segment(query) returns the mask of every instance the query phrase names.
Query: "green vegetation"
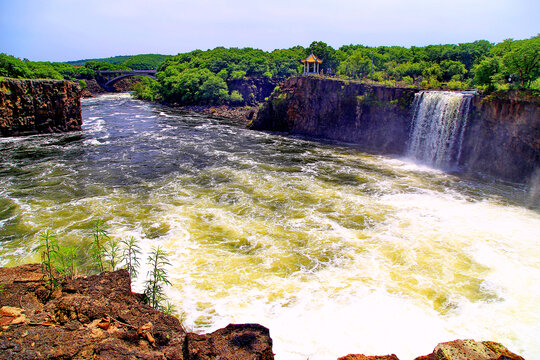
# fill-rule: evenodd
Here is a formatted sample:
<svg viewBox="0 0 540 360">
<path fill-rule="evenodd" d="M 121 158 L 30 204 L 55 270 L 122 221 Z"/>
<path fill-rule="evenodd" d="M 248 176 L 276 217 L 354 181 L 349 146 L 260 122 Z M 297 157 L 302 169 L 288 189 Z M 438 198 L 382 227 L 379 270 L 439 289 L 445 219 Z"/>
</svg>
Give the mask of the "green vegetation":
<svg viewBox="0 0 540 360">
<path fill-rule="evenodd" d="M 148 257 L 148 261 L 151 266 L 151 270 L 148 274 L 149 278 L 146 282 L 145 289 L 145 294 L 148 300 L 149 305 L 160 310 L 165 309 L 161 304 L 164 298 L 163 285 L 170 285 L 165 267 L 170 266 L 166 253 L 159 247 L 153 249 L 151 253 Z"/>
<path fill-rule="evenodd" d="M 91 252 L 94 263 L 98 272 L 102 272 L 105 271 L 105 261 L 106 253 L 105 242 L 109 240 L 108 232 L 103 221 L 98 219 L 94 222 L 93 229 L 93 234 L 92 232 L 93 240 L 91 246 Z"/>
<path fill-rule="evenodd" d="M 120 266 L 128 271 L 132 279 L 137 277 L 141 250 L 137 241 L 134 237 L 120 241 L 113 239 L 109 236 L 105 222 L 99 219 L 92 223 L 92 240 L 90 250 L 92 263 L 90 268 L 99 273 L 110 270 L 114 271 Z M 80 255 L 84 253 L 72 246 L 66 246 L 58 241 L 56 234 L 47 230 L 39 234 L 40 245 L 34 250 L 40 252 L 43 279 L 50 292 L 67 280 L 74 278 L 77 273 L 77 267 L 84 262 Z M 165 251 L 159 247 L 153 249 L 147 259 L 150 267 L 144 291 L 148 304 L 157 309 L 170 314 L 175 312 L 174 305 L 165 301 L 164 286 L 170 284 L 166 269 L 170 264 Z"/>
<path fill-rule="evenodd" d="M 138 273 L 139 262 L 139 258 L 141 250 L 136 239 L 132 236 L 127 240 L 122 240 L 121 242 L 124 247 L 122 256 L 126 264 L 126 268 L 128 271 L 132 279 L 136 277 Z"/>
<path fill-rule="evenodd" d="M 285 78 L 300 73 L 304 67 L 300 61 L 312 52 L 324 61 L 321 67 L 322 73 L 346 79 L 355 79 L 388 85 L 413 86 L 424 88 L 451 89 L 477 88 L 489 92 L 497 90 L 530 89 L 540 91 L 540 34 L 529 39 L 521 40 L 509 39 L 497 44 L 482 40 L 462 44 L 432 45 L 421 47 L 380 46 L 348 45 L 335 49 L 321 41 L 312 42 L 309 47 L 296 46 L 288 49 L 280 49 L 269 52 L 251 48 L 228 48 L 220 47 L 205 51 L 197 50 L 172 56 L 151 54 L 84 60 L 66 63 L 31 62 L 0 53 L 0 77 L 71 79 L 90 79 L 99 70 L 157 69 L 156 79 L 144 78 L 134 88 L 136 98 L 154 101 L 162 101 L 180 105 L 229 103 L 239 105 L 251 99 L 243 99 L 240 93 L 229 91 L 227 82 L 249 77 L 270 78 Z"/>
<path fill-rule="evenodd" d="M 43 278 L 48 288 L 52 290 L 57 286 L 59 280 L 55 273 L 54 260 L 59 248 L 57 242 L 56 235 L 48 230 L 40 234 L 40 240 L 41 244 L 35 249 L 40 251 L 41 259 L 41 267 L 43 275 Z"/>
<path fill-rule="evenodd" d="M 171 55 L 151 54 L 140 54 L 142 55 L 122 56 L 118 56 L 106 58 L 96 59 L 87 59 L 75 61 L 70 61 L 66 63 L 75 66 L 86 66 L 88 67 L 87 63 L 107 63 L 113 65 L 117 65 L 122 66 L 129 69 L 137 70 L 141 70 L 156 69 L 164 61 L 172 57 Z"/>
</svg>

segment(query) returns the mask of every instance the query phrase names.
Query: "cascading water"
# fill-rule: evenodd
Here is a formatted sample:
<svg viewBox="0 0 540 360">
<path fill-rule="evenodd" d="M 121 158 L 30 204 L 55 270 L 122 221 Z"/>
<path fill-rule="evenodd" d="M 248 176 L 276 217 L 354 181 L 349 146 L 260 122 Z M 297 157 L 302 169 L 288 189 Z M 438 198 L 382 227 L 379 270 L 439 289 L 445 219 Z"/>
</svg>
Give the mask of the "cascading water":
<svg viewBox="0 0 540 360">
<path fill-rule="evenodd" d="M 409 156 L 429 165 L 446 169 L 456 167 L 459 162 L 464 133 L 467 123 L 472 98 L 473 94 L 438 91 L 423 91 L 415 95 L 414 105 L 413 128 L 411 133 L 408 152 Z"/>
</svg>

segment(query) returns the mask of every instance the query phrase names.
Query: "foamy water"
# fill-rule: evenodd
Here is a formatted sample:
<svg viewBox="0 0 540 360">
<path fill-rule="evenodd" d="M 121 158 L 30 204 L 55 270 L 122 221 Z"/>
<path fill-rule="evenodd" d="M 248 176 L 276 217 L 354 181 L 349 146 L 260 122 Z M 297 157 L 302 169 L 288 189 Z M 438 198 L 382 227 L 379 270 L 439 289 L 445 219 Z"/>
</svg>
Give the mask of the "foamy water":
<svg viewBox="0 0 540 360">
<path fill-rule="evenodd" d="M 540 358 L 540 289 L 540 204 L 531 201 L 525 186 L 460 178 L 401 159 L 367 155 L 349 147 L 329 145 L 245 130 L 239 124 L 180 113 L 118 95 L 83 101 L 84 132 L 64 135 L 50 135 L 0 141 L 0 149 L 6 156 L 0 167 L 0 265 L 11 265 L 38 259 L 30 250 L 36 245 L 36 232 L 53 227 L 65 243 L 87 246 L 91 221 L 97 217 L 107 220 L 113 238 L 138 237 L 146 255 L 158 243 L 167 249 L 172 265 L 169 272 L 172 286 L 166 293 L 183 316 L 185 326 L 195 332 L 209 332 L 232 323 L 256 322 L 270 328 L 277 360 L 334 359 L 349 353 L 382 354 L 395 353 L 403 360 L 430 353 L 437 343 L 462 338 L 498 341 L 528 359 Z M 143 266 L 134 288 L 140 291 L 148 269 Z"/>
</svg>

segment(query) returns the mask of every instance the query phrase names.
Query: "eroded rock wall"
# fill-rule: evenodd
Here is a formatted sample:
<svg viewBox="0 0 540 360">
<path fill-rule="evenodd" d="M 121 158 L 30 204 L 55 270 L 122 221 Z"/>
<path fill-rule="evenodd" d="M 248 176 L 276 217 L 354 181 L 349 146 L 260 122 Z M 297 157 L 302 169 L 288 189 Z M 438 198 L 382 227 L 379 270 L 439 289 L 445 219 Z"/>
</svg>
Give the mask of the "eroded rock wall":
<svg viewBox="0 0 540 360">
<path fill-rule="evenodd" d="M 489 96 L 476 96 L 473 101 L 473 105 L 468 126 L 465 133 L 460 164 L 466 171 L 479 172 L 514 182 L 527 182 L 534 173 L 536 169 L 540 169 L 540 100 L 536 98 L 520 98 Z"/>
<path fill-rule="evenodd" d="M 358 144 L 364 150 L 377 153 L 400 154 L 405 151 L 410 127 L 410 108 L 414 97 L 415 89 L 382 87 L 360 83 L 314 77 L 294 77 L 281 82 L 279 91 L 275 91 L 267 102 L 261 107 L 257 119 L 249 126 L 253 129 L 288 132 L 289 133 Z"/>
<path fill-rule="evenodd" d="M 0 83 L 0 136 L 10 136 L 27 135 L 43 133 L 64 132 L 81 130 L 82 120 L 80 102 L 80 87 L 73 82 L 57 80 L 28 80 L 2 79 Z"/>
</svg>

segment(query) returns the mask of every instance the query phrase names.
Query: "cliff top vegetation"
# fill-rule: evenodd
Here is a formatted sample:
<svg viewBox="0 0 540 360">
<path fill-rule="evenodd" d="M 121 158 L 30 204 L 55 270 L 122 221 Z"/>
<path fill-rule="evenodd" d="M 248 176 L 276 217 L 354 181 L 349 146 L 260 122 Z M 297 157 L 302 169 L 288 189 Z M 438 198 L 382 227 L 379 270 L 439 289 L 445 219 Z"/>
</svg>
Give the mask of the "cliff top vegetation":
<svg viewBox="0 0 540 360">
<path fill-rule="evenodd" d="M 247 77 L 284 78 L 301 73 L 303 69 L 300 60 L 312 52 L 324 61 L 321 67 L 323 74 L 340 78 L 374 82 L 390 86 L 409 86 L 438 89 L 469 89 L 474 88 L 487 92 L 499 91 L 530 90 L 534 93 L 540 92 L 540 34 L 529 39 L 521 40 L 508 39 L 500 43 L 494 44 L 484 40 L 459 44 L 433 45 L 418 47 L 345 45 L 335 49 L 321 41 L 312 42 L 309 47 L 296 46 L 288 49 L 280 49 L 269 52 L 251 48 L 230 48 L 218 47 L 207 51 L 197 50 L 172 56 L 151 54 L 84 60 L 68 63 L 30 62 L 0 53 L 0 76 L 20 78 L 39 78 L 72 79 L 91 78 L 96 70 L 135 69 L 157 69 L 157 80 L 145 79 L 135 90 L 138 98 L 163 101 L 184 105 L 197 104 L 217 104 L 232 101 L 226 82 Z"/>
</svg>

